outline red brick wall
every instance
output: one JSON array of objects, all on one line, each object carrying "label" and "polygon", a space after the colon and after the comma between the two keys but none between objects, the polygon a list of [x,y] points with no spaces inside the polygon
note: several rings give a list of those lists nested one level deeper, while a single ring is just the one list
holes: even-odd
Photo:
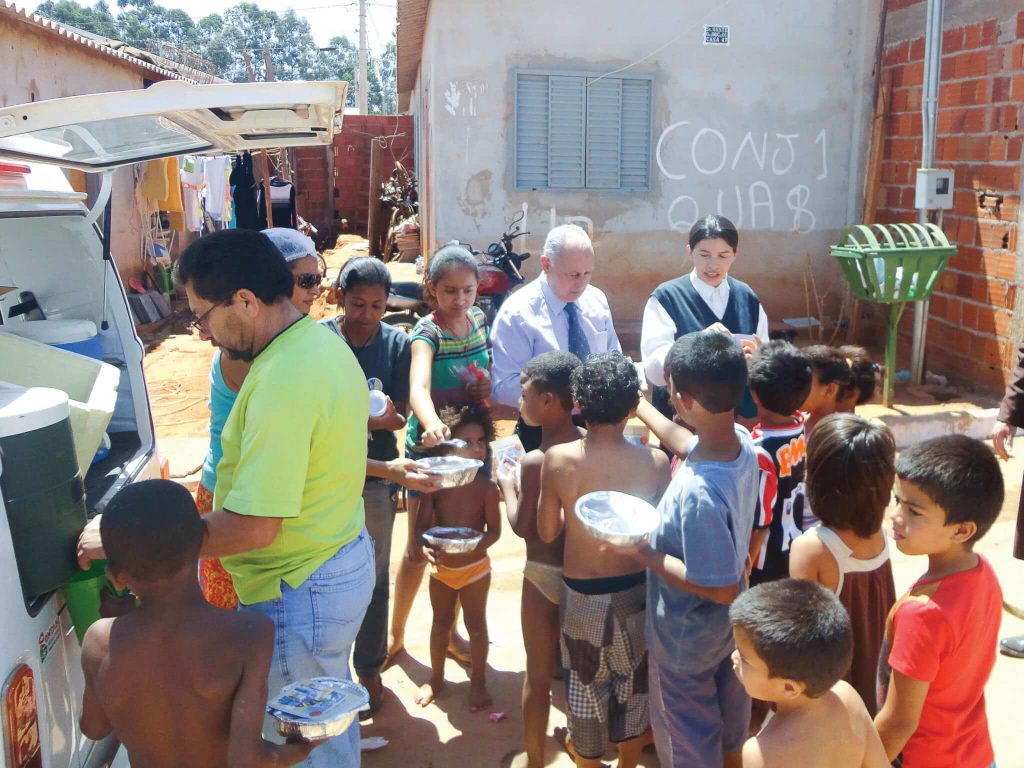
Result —
[{"label": "red brick wall", "polygon": [[295,153],[295,178],[298,214],[324,232],[333,232],[336,220],[348,219],[349,231],[366,234],[368,212],[371,141],[378,136],[386,143],[385,161],[400,161],[407,169],[413,170],[413,126],[411,116],[364,115],[345,115],[341,132],[335,136],[331,150],[334,154],[334,174],[333,187],[328,183],[329,167],[327,149],[320,147],[298,148]]},{"label": "red brick wall", "polygon": [[334,208],[339,218],[348,219],[350,231],[366,234],[368,213],[371,142],[378,136],[388,145],[383,155],[389,164],[386,175],[390,174],[393,162],[400,161],[409,171],[414,169],[414,142],[412,117],[408,115],[398,116],[372,115],[347,115],[344,119],[341,132],[334,138],[335,186]]},{"label": "red brick wall", "polygon": [[331,188],[329,182],[328,154],[330,147],[302,147],[296,149],[294,155],[295,160],[294,181],[297,190],[296,203],[297,214],[325,233],[330,231],[333,221],[331,206]]},{"label": "red brick wall", "polygon": [[[1014,20],[987,19],[968,26],[953,27],[948,23],[944,32],[935,165],[955,171],[954,209],[944,212],[943,229],[959,250],[942,277],[931,302],[926,356],[928,369],[957,381],[1000,393],[1020,340],[1009,337],[1016,296],[1017,227],[1022,164],[1022,105],[1024,101],[1024,14],[1022,10]],[[917,220],[917,211],[913,208],[915,171],[920,164],[922,124],[921,111],[924,39],[920,37],[887,45],[883,52],[883,70],[891,71],[892,85],[876,220],[882,223]],[[983,210],[978,200],[986,192],[1003,196],[999,209]],[[909,349],[912,311],[907,309],[901,346]],[[889,0],[889,12],[921,3],[917,0]]]}]

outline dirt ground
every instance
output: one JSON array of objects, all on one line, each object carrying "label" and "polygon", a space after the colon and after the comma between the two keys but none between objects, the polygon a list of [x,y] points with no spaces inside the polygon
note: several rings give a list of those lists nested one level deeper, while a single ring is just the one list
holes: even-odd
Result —
[{"label": "dirt ground", "polygon": [[[519,704],[525,664],[519,616],[520,592],[525,551],[521,541],[506,528],[500,541],[490,550],[493,572],[488,614],[491,640],[489,686],[495,702],[488,712],[471,713],[465,701],[469,677],[453,660],[448,662],[446,673],[449,685],[436,703],[423,709],[413,702],[414,691],[429,678],[428,638],[431,619],[426,589],[421,589],[408,625],[407,650],[383,675],[388,692],[385,705],[373,720],[363,726],[363,737],[379,736],[388,740],[388,747],[363,754],[367,768],[440,768],[444,766],[502,766],[521,746]],[[193,487],[208,441],[209,369],[213,348],[186,333],[180,320],[148,335],[145,368],[161,452],[170,459],[172,476]],[[1000,656],[986,691],[990,725],[1000,768],[1024,768],[1024,743],[1020,735],[1018,696],[1024,688],[1024,661]],[[1024,563],[1011,558],[1014,516],[1024,474],[1024,443],[1018,443],[1017,456],[1003,466],[1008,498],[999,521],[977,549],[992,561],[1009,601],[1024,607]],[[366,253],[359,238],[343,236],[338,248],[325,254],[331,278],[348,258]],[[924,568],[923,562],[896,553],[893,560],[898,590],[904,590]],[[406,536],[406,515],[397,515],[391,564],[392,579],[397,570]],[[550,728],[565,724],[562,684],[556,681]],[[549,766],[571,766],[572,762],[549,737]],[[1002,635],[1024,633],[1024,622],[1004,612]],[[337,309],[321,298],[313,309],[315,318],[331,316]],[[412,265],[399,266],[399,279],[415,279]],[[652,750],[647,752],[641,765],[650,768],[659,764]],[[505,717],[493,723],[490,713],[502,713]],[[504,432],[512,423],[502,423]]]}]

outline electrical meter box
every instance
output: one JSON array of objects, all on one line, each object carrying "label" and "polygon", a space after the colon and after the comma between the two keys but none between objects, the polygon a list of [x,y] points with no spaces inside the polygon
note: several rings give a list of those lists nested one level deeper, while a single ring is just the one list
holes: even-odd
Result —
[{"label": "electrical meter box", "polygon": [[928,210],[953,208],[953,183],[954,175],[951,169],[918,168],[916,177],[915,198],[914,208]]}]

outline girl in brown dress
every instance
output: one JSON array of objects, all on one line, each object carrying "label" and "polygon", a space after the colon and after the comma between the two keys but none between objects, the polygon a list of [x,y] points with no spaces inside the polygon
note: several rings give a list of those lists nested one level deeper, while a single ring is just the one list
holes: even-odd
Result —
[{"label": "girl in brown dress", "polygon": [[807,463],[807,501],[822,525],[808,530],[793,542],[790,557],[790,576],[816,581],[836,593],[849,614],[854,634],[854,653],[851,668],[845,679],[859,692],[872,718],[877,711],[876,673],[884,636],[886,618],[896,599],[887,538],[881,526],[893,487],[895,447],[893,436],[886,426],[846,413],[827,416],[820,421],[809,443]]}]

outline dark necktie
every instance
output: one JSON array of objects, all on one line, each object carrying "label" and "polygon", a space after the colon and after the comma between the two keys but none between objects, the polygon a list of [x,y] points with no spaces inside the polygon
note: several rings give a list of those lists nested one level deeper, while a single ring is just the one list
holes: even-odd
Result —
[{"label": "dark necktie", "polygon": [[573,302],[569,302],[565,306],[568,324],[568,351],[572,354],[576,355],[580,360],[584,361],[590,356],[591,352],[590,347],[580,322],[579,311],[578,306]]}]

